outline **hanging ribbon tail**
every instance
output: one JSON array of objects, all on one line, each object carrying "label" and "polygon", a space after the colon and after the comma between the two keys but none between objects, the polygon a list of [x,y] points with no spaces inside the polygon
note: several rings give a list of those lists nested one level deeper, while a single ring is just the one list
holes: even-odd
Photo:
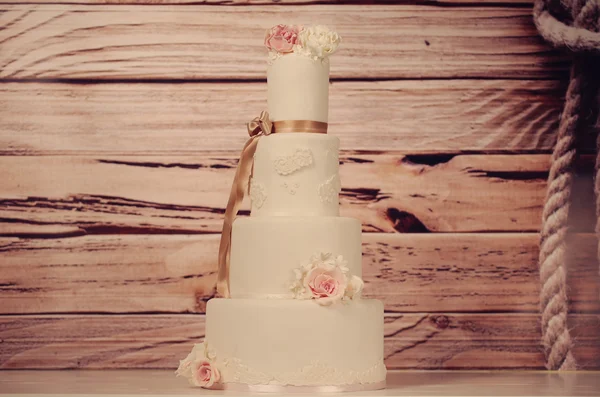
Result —
[{"label": "hanging ribbon tail", "polygon": [[255,135],[246,143],[242,151],[234,179],[224,217],[224,220],[219,249],[218,258],[218,267],[217,290],[218,294],[225,298],[229,298],[229,264],[232,226],[248,188],[250,175],[253,167],[253,158],[260,135]]},{"label": "hanging ribbon tail", "polygon": [[219,295],[225,298],[230,298],[229,279],[229,272],[232,226],[249,186],[249,181],[252,173],[254,157],[259,139],[262,135],[269,135],[272,129],[272,125],[267,112],[263,111],[260,116],[248,123],[248,131],[250,138],[246,143],[242,151],[232,186],[228,202],[224,216],[224,220],[219,249],[218,258],[218,274],[216,288]]}]

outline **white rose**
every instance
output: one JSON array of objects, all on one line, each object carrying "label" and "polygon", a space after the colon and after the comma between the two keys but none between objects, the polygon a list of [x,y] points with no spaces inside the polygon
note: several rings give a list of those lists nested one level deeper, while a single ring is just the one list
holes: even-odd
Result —
[{"label": "white rose", "polygon": [[353,275],[350,280],[349,285],[347,291],[347,296],[351,299],[356,299],[360,298],[364,285],[364,284],[363,280],[359,277],[355,275]]},{"label": "white rose", "polygon": [[299,33],[298,37],[299,45],[294,49],[315,59],[323,59],[334,53],[337,49],[341,41],[339,34],[324,26],[319,25],[306,28]]}]

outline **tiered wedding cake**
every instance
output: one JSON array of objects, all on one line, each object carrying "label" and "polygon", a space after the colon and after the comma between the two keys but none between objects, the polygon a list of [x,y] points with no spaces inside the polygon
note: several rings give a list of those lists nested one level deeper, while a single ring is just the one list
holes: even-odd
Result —
[{"label": "tiered wedding cake", "polygon": [[[219,292],[228,299],[211,299],[207,305],[206,337],[181,363],[177,373],[190,379],[191,384],[208,388],[231,388],[262,391],[279,391],[293,389],[317,391],[363,390],[385,387],[386,370],[383,361],[383,304],[379,301],[360,298],[363,285],[361,277],[361,224],[357,219],[339,217],[339,139],[327,134],[328,108],[329,56],[335,51],[340,41],[338,34],[322,26],[308,27],[278,25],[267,32],[265,43],[270,52],[268,72],[268,110],[249,124],[250,139],[242,153],[227,210],[220,251]],[[252,200],[251,217],[234,219],[246,188]]]}]

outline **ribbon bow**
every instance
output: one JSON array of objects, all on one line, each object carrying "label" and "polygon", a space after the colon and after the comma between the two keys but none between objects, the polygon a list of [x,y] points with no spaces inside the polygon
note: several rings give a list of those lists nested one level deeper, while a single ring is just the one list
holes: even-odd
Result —
[{"label": "ribbon bow", "polygon": [[251,138],[257,135],[269,135],[272,131],[273,123],[270,121],[268,112],[262,110],[260,116],[256,117],[251,121],[247,124],[248,132]]}]

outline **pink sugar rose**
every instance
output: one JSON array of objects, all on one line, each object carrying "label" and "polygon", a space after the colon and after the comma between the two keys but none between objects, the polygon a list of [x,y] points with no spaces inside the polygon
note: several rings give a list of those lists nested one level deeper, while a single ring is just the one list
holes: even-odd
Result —
[{"label": "pink sugar rose", "polygon": [[302,26],[288,25],[282,24],[275,26],[266,32],[265,41],[265,45],[269,50],[276,51],[280,53],[288,53],[293,51],[293,46],[297,43],[299,31],[302,31]]},{"label": "pink sugar rose", "polygon": [[321,267],[317,267],[309,271],[304,281],[305,287],[320,304],[324,305],[328,305],[343,298],[347,287],[347,278],[342,271],[342,270],[337,267],[331,266],[323,266]]},{"label": "pink sugar rose", "polygon": [[204,360],[200,361],[193,362],[192,370],[193,380],[195,385],[205,388],[208,388],[212,386],[220,380],[220,372],[209,361]]}]

